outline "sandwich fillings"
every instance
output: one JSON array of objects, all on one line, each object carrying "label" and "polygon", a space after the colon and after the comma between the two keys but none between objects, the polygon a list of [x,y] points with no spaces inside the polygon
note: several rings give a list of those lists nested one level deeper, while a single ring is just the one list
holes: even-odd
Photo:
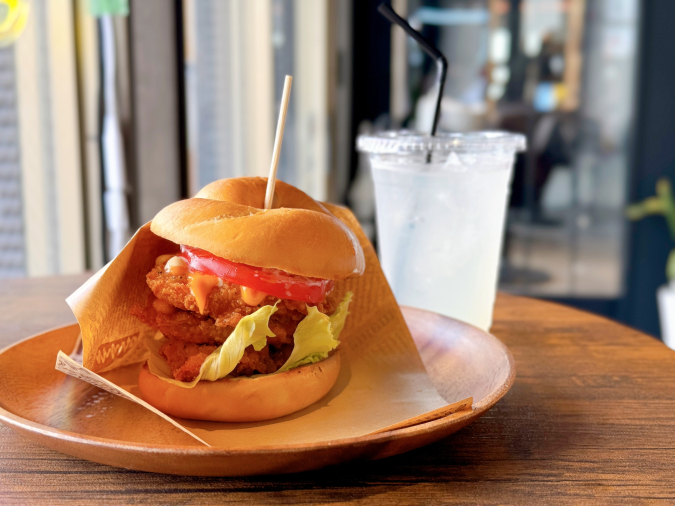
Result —
[{"label": "sandwich fillings", "polygon": [[[271,269],[259,269],[232,263],[217,257],[210,259],[218,266],[250,273],[271,280],[299,279],[295,285],[280,285],[302,290],[307,284],[305,292],[313,301],[292,300],[273,295],[223,279],[208,272],[198,272],[190,267],[197,250],[201,259],[209,258],[206,252],[184,247],[181,253],[159,256],[145,279],[152,293],[144,306],[134,306],[130,312],[144,323],[161,332],[164,337],[148,344],[152,356],[149,362],[151,373],[182,386],[191,386],[202,380],[213,381],[227,376],[238,377],[279,372],[324,359],[339,344],[337,338],[344,323],[351,294],[347,294],[343,301],[331,282],[291,275]],[[318,282],[322,282],[325,293],[316,289]]]}]

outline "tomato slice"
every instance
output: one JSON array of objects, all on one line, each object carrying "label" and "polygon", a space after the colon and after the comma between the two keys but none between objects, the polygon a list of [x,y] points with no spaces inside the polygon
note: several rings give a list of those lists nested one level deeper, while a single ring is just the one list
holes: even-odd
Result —
[{"label": "tomato slice", "polygon": [[186,259],[191,270],[213,275],[230,282],[269,294],[280,298],[314,303],[318,303],[324,300],[325,296],[334,286],[334,281],[330,280],[294,275],[280,270],[255,267],[244,264],[232,262],[197,248],[181,245],[181,256]]}]

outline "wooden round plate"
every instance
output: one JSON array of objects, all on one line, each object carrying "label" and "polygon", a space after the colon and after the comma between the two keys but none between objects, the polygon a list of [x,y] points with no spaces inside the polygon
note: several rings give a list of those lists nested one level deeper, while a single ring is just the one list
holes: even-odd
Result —
[{"label": "wooden round plate", "polygon": [[[33,336],[0,352],[0,369],[3,373],[3,386],[0,390],[0,421],[19,433],[48,447],[76,457],[114,466],[143,471],[198,476],[233,476],[287,473],[306,471],[357,459],[378,459],[402,453],[440,440],[464,427],[482,415],[509,391],[515,377],[514,361],[507,348],[495,337],[471,326],[440,315],[417,309],[402,307],[403,313],[432,381],[441,395],[449,402],[472,396],[474,400],[473,409],[412,427],[362,437],[330,441],[307,445],[287,445],[249,450],[236,451],[213,447],[159,445],[116,439],[112,427],[101,428],[108,437],[98,437],[52,427],[43,407],[48,403],[53,417],[56,405],[73,403],[72,397],[58,398],[63,375],[53,369],[57,349],[70,350],[74,344],[79,331],[76,324]],[[10,370],[12,374],[10,383],[5,373]]]}]

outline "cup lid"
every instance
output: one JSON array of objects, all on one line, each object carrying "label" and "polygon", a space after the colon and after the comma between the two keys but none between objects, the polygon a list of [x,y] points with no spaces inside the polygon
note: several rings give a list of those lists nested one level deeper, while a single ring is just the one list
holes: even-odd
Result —
[{"label": "cup lid", "polygon": [[375,154],[408,154],[416,152],[456,152],[469,153],[473,152],[490,153],[513,153],[526,150],[526,140],[525,135],[502,131],[485,131],[461,133],[438,132],[436,136],[405,130],[399,130],[360,135],[357,139],[357,151]]}]

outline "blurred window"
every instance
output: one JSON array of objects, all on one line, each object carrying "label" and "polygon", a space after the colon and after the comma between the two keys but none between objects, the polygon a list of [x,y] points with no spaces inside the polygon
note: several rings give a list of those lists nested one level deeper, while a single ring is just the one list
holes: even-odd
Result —
[{"label": "blurred window", "polygon": [[[0,272],[4,275],[26,274],[32,276],[61,274],[82,272],[86,266],[85,212],[83,190],[75,44],[74,3],[70,0],[32,0],[24,30],[14,44],[3,50],[2,69],[2,99],[0,110],[4,117],[3,128],[5,133],[0,141],[6,156],[6,175],[15,174],[8,187],[15,188],[10,192],[2,192],[4,226],[13,228],[16,233],[2,246],[9,257],[23,253],[23,260],[15,262],[16,270]],[[15,190],[19,177],[21,182],[20,198]],[[20,215],[23,219],[21,228],[16,223]]]},{"label": "blurred window", "polygon": [[[250,175],[264,176],[268,174],[284,78],[287,73],[294,76],[289,113],[287,117],[278,177],[297,186],[316,198],[325,199],[333,193],[336,182],[331,169],[335,167],[332,148],[338,137],[348,135],[348,122],[341,118],[348,108],[334,108],[330,101],[351,83],[339,81],[336,70],[338,60],[349,53],[341,50],[344,32],[350,24],[348,2],[273,0],[184,0],[185,68],[187,94],[189,193],[193,194],[206,184],[220,178]],[[346,161],[340,170],[347,172]]]},{"label": "blurred window", "polygon": [[0,53],[0,278],[19,277],[26,274],[23,216],[22,211],[22,204],[19,137],[16,96],[16,79],[14,55],[13,48],[1,48]]},{"label": "blurred window", "polygon": [[0,50],[0,277],[65,274],[100,268],[122,248],[130,234],[171,201],[194,194],[203,186],[219,178],[268,174],[284,78],[289,73],[294,79],[278,177],[305,190],[315,198],[342,201],[347,190],[352,140],[349,103],[351,90],[351,3],[326,0],[132,0],[128,2],[97,2],[90,0],[31,0],[27,22],[8,39],[0,33]]},{"label": "blurred window", "polygon": [[[445,130],[507,129],[528,135],[529,152],[520,157],[515,167],[500,288],[511,292],[562,297],[616,298],[622,295],[624,262],[624,216],[634,102],[639,0],[398,0],[410,20],[434,40],[449,59],[449,71],[440,124]],[[392,97],[405,97],[392,106],[392,122],[426,131],[433,116],[435,71],[429,59],[413,44],[397,46],[392,38],[392,46],[409,64],[407,73],[392,73]]]}]

